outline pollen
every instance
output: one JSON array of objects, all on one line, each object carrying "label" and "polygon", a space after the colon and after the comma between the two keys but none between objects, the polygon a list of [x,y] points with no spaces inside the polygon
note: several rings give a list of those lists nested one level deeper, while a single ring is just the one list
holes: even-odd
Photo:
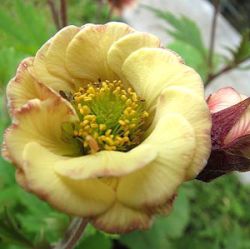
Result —
[{"label": "pollen", "polygon": [[127,151],[138,145],[141,141],[146,122],[149,115],[145,108],[144,102],[131,87],[127,88],[119,80],[109,81],[108,80],[88,84],[84,87],[79,88],[79,90],[73,94],[72,103],[79,117],[79,121],[74,126],[74,137],[81,142],[85,154],[94,153],[101,150],[110,150]]}]

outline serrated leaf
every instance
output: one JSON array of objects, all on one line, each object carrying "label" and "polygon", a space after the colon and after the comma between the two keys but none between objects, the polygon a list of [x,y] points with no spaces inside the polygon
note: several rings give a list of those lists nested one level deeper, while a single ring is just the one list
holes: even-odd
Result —
[{"label": "serrated leaf", "polygon": [[250,30],[248,30],[243,33],[242,38],[240,44],[237,49],[234,53],[234,58],[235,62],[239,62],[245,60],[246,58],[250,58]]},{"label": "serrated leaf", "polygon": [[232,60],[231,58],[230,64],[239,64],[243,61],[250,59],[250,30],[246,30],[243,34],[241,38],[240,44],[236,48],[226,47],[226,49],[232,56]]},{"label": "serrated leaf", "polygon": [[167,32],[177,40],[184,42],[198,50],[203,57],[203,58],[207,58],[207,52],[205,48],[201,33],[199,28],[194,21],[190,19],[185,16],[177,17],[170,12],[166,11],[163,11],[149,6],[145,6],[146,8],[155,13],[158,17],[162,19],[172,26],[173,30],[167,29],[166,30]]},{"label": "serrated leaf", "polygon": [[11,37],[16,39],[16,40],[24,43],[29,42],[28,38],[24,36],[21,29],[20,30],[16,22],[14,22],[12,17],[6,13],[3,9],[0,9],[0,21],[1,19],[0,26],[0,30],[3,32],[5,32],[5,34],[11,36]]},{"label": "serrated leaf", "polygon": [[24,2],[20,0],[15,0],[14,3],[17,15],[22,18],[18,18],[20,19],[19,25],[21,25],[21,29],[25,34],[30,39],[38,45],[36,46],[41,46],[44,41],[48,38],[46,34],[46,24],[43,16],[39,15],[39,17],[36,12],[36,11],[32,5],[24,4]]},{"label": "serrated leaf", "polygon": [[207,74],[207,66],[206,62],[203,58],[199,51],[195,48],[184,42],[176,40],[166,47],[178,53],[184,60],[186,65],[187,65],[193,68],[200,74],[203,79],[205,79]]},{"label": "serrated leaf", "polygon": [[40,242],[46,239],[47,241],[54,242],[58,240],[63,233],[69,223],[69,217],[62,213],[58,212],[49,206],[47,203],[40,200],[35,196],[31,194],[26,192],[20,188],[19,189],[18,200],[18,204],[22,212],[16,214],[16,217],[19,222],[20,223],[25,234],[30,234],[34,237]]},{"label": "serrated leaf", "polygon": [[41,14],[37,15],[38,10],[34,4],[28,4],[27,1],[13,0],[11,8],[8,12],[3,9],[0,9],[0,20],[1,44],[10,45],[14,47],[17,51],[31,55],[35,53],[39,48],[51,35],[55,31],[53,25],[47,26],[45,15]]}]

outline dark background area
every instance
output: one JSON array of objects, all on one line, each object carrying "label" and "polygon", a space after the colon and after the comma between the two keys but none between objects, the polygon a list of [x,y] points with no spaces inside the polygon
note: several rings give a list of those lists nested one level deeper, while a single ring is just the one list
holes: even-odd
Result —
[{"label": "dark background area", "polygon": [[[247,28],[250,28],[250,1],[248,0],[221,0],[221,12],[225,17],[231,24],[231,25],[235,27],[235,29],[241,32]],[[216,0],[210,0],[213,4]]]}]

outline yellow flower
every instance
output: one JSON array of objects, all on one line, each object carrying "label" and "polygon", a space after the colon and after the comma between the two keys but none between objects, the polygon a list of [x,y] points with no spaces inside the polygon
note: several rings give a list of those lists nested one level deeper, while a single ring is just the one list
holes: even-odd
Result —
[{"label": "yellow flower", "polygon": [[122,23],[109,23],[105,25],[87,24],[80,28],[73,26],[65,27],[47,42],[37,53],[34,58],[27,58],[20,65],[15,76],[8,85],[7,93],[13,124],[5,131],[3,155],[16,165],[16,178],[19,184],[27,190],[34,193],[58,209],[72,215],[89,218],[92,224],[99,229],[112,233],[119,233],[148,228],[155,214],[169,213],[178,188],[183,181],[194,178],[204,167],[210,151],[210,115],[203,94],[203,84],[198,74],[192,69],[184,64],[181,58],[174,53],[161,47],[159,40],[153,35],[136,31]]}]

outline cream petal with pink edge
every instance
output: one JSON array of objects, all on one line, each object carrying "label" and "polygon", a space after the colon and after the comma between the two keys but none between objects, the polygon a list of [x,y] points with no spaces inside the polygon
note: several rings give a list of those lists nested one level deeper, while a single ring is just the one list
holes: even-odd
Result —
[{"label": "cream petal with pink edge", "polygon": [[116,202],[108,211],[103,214],[98,216],[91,221],[91,222],[96,228],[104,231],[108,233],[118,233],[116,234],[127,233],[136,230],[141,230],[148,229],[151,225],[152,221],[152,217],[149,215],[138,210],[132,209],[129,208],[125,206],[118,202]]},{"label": "cream petal with pink edge", "polygon": [[169,87],[164,90],[159,98],[159,100],[156,108],[156,112],[155,119],[152,126],[157,125],[158,120],[169,112],[175,112],[181,114],[185,119],[189,121],[194,130],[195,134],[196,141],[195,152],[192,158],[192,162],[189,166],[187,173],[187,179],[195,178],[198,173],[202,170],[206,163],[208,158],[211,151],[211,117],[206,103],[204,99],[200,96],[196,94],[189,89],[184,87],[179,87]]},{"label": "cream petal with pink edge", "polygon": [[200,76],[191,68],[181,63],[180,57],[168,50],[160,48],[142,48],[132,53],[125,61],[122,67],[122,71],[125,77],[130,83],[133,87],[139,96],[140,96],[146,100],[146,106],[153,108],[159,95],[162,90],[168,86],[176,85],[179,86],[184,86],[190,89],[194,92],[202,96],[204,94],[203,85]]},{"label": "cream petal with pink edge", "polygon": [[8,152],[8,155],[14,163],[21,167],[22,167],[23,161],[22,155],[25,144],[34,141],[47,148],[54,153],[61,155],[75,155],[79,154],[79,149],[74,140],[70,141],[62,137],[62,129],[61,125],[65,122],[73,122],[77,120],[77,117],[73,110],[68,107],[64,100],[59,97],[52,99],[52,98],[42,102],[38,99],[30,101],[19,110],[15,112],[15,119],[10,127],[6,131],[4,136],[5,146]]},{"label": "cream petal with pink edge", "polygon": [[157,157],[157,153],[153,145],[140,145],[133,149],[128,152],[110,151],[102,151],[91,155],[87,155],[80,157],[59,161],[55,165],[55,170],[58,174],[74,179],[86,179],[99,177],[103,177],[120,176],[128,174],[136,170],[144,167],[151,162]]},{"label": "cream petal with pink edge", "polygon": [[138,32],[134,32],[123,37],[113,44],[109,50],[107,60],[108,58],[108,63],[111,68],[120,78],[124,77],[122,74],[122,66],[127,57],[133,52],[141,48],[148,47],[156,48],[160,46],[160,40],[156,36],[146,33]]},{"label": "cream petal with pink edge", "polygon": [[8,103],[10,107],[12,115],[15,110],[20,108],[24,105],[30,100],[35,99],[45,100],[51,97],[55,97],[56,93],[43,84],[39,82],[30,74],[29,69],[32,65],[33,61],[33,58],[28,58],[24,60],[20,63],[20,64],[17,71],[16,77],[11,80],[7,86],[7,93]]},{"label": "cream petal with pink edge", "polygon": [[238,103],[243,100],[247,98],[246,96],[240,94],[232,88],[231,87],[227,87],[219,90],[209,96],[207,102],[209,108],[211,113],[214,113],[220,111]]},{"label": "cream petal with pink edge", "polygon": [[[192,160],[196,144],[194,131],[190,123],[181,115],[177,113],[165,113],[159,120],[149,137],[144,141],[142,145],[152,145],[158,154],[156,159],[145,167],[135,171],[130,174],[123,176],[120,180],[117,190],[117,199],[125,205],[134,208],[144,208],[146,211],[161,206],[172,198],[177,189],[184,179],[189,165]],[[146,153],[143,157],[147,157]]]},{"label": "cream petal with pink edge", "polygon": [[110,48],[114,42],[133,31],[127,24],[121,23],[112,22],[104,25],[93,25],[89,24],[84,26],[80,32],[73,38],[68,47],[66,53],[66,66],[69,71],[74,77],[82,79],[87,79],[93,81],[98,81],[98,79],[105,80],[113,80],[118,78],[115,74],[110,68],[107,61],[107,55]]},{"label": "cream petal with pink edge", "polygon": [[248,135],[250,134],[250,106],[248,106],[248,107],[240,118],[237,122],[229,132],[225,138],[223,143],[226,144],[228,144],[234,140],[238,138],[243,136]]},{"label": "cream petal with pink edge", "polygon": [[74,180],[60,176],[54,172],[53,167],[56,161],[61,159],[62,157],[56,155],[37,143],[32,142],[26,145],[23,153],[23,157],[25,164],[23,169],[25,176],[27,189],[40,197],[40,198],[45,200],[54,207],[64,212],[77,216],[84,217],[95,216],[104,212],[112,205],[115,199],[114,191],[106,185],[101,182],[97,179],[89,180],[82,180],[80,181]]},{"label": "cream petal with pink edge", "polygon": [[52,39],[45,58],[44,57],[44,61],[49,72],[54,75],[58,77],[62,78],[66,81],[74,83],[75,80],[73,78],[69,73],[65,66],[65,62],[66,50],[69,44],[73,38],[80,30],[80,28],[72,25],[71,25],[64,28],[57,33]]},{"label": "cream petal with pink edge", "polygon": [[40,48],[34,58],[33,67],[30,68],[30,70],[31,74],[41,82],[50,88],[58,92],[58,91],[62,90],[67,92],[72,91],[74,90],[75,86],[74,84],[61,77],[59,77],[49,72],[46,66],[46,59],[48,51],[48,50],[53,39],[52,37],[51,39]]}]

